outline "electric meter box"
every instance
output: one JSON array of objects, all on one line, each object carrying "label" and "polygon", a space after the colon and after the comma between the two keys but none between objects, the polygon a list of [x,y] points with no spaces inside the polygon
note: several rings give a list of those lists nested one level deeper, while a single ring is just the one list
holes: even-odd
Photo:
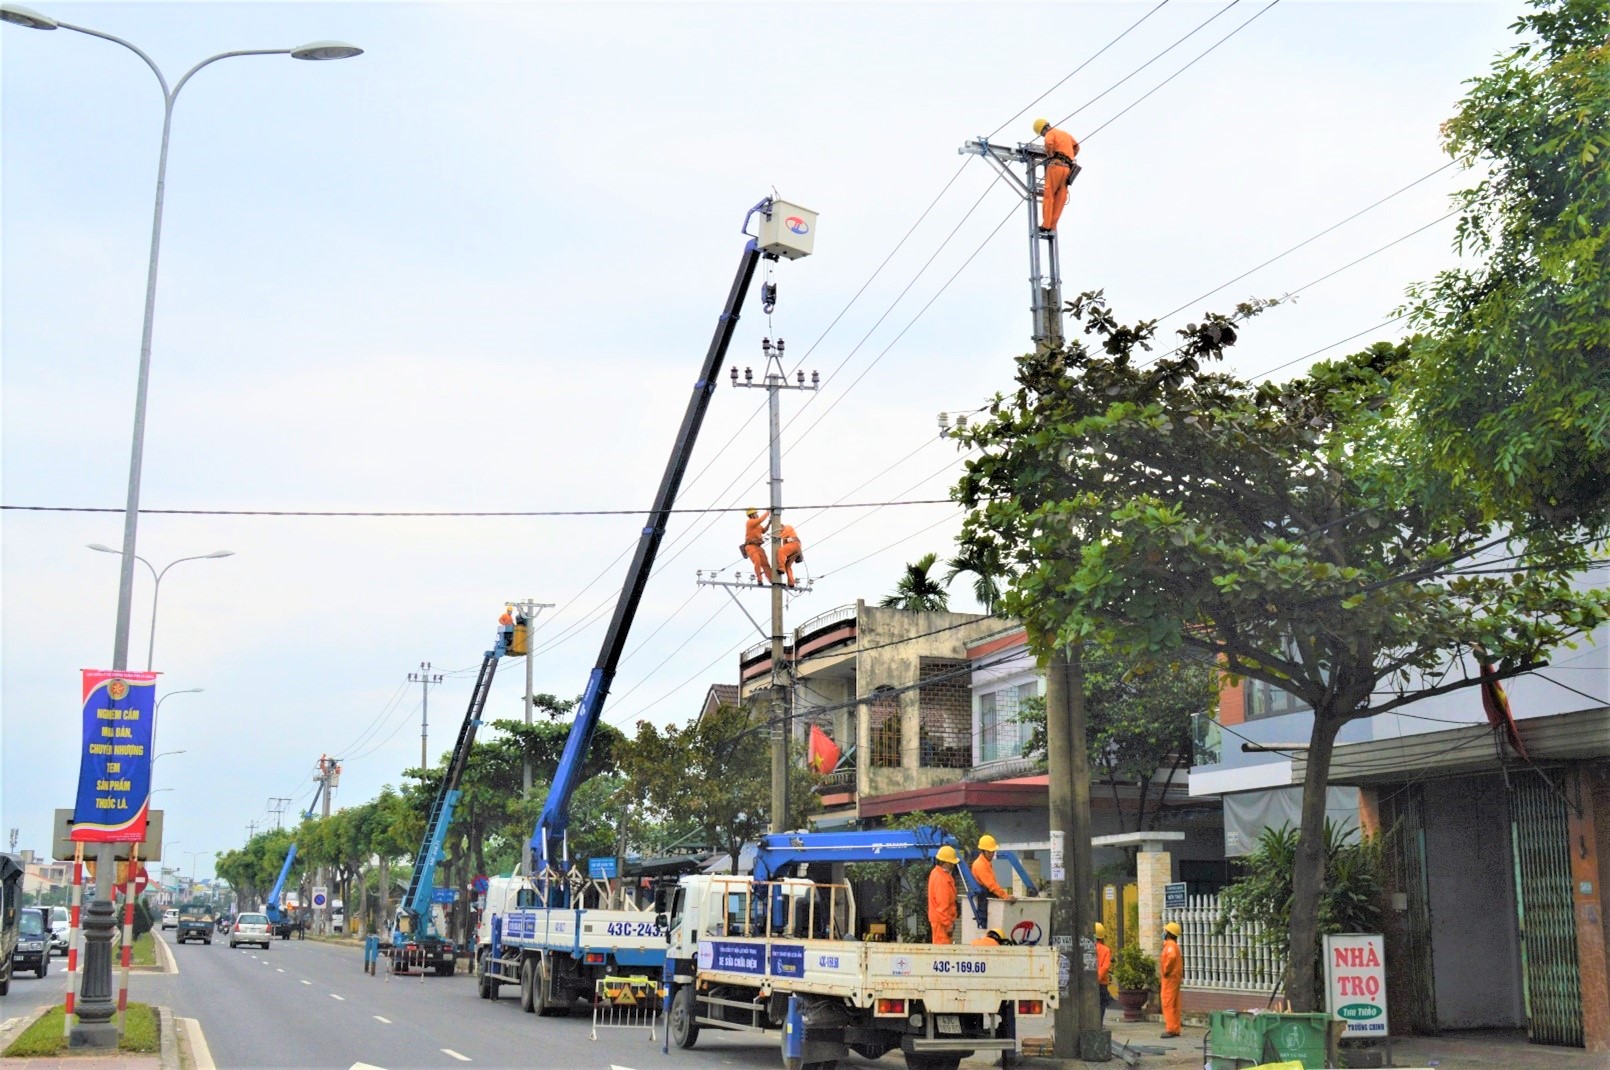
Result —
[{"label": "electric meter box", "polygon": [[801,206],[777,199],[772,205],[770,216],[763,218],[758,237],[758,246],[761,252],[791,259],[799,259],[812,254],[817,217],[817,213]]}]

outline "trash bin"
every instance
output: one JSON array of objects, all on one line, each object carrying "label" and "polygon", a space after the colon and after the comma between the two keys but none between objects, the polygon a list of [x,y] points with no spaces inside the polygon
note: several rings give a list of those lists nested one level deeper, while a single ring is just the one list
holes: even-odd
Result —
[{"label": "trash bin", "polygon": [[1308,1070],[1323,1070],[1326,1064],[1326,1045],[1330,1016],[1324,1013],[1253,1013],[1234,1011],[1213,1011],[1209,1017],[1209,1070],[1240,1070],[1282,1060],[1295,1060]]}]

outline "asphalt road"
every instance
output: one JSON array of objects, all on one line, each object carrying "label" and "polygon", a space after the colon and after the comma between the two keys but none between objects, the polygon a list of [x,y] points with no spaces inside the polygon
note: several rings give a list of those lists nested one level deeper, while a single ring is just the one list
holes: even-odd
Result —
[{"label": "asphalt road", "polygon": [[[133,1000],[167,1003],[178,1016],[198,1019],[216,1066],[224,1070],[261,1067],[351,1070],[355,1067],[452,1069],[468,1064],[487,1067],[692,1070],[712,1066],[777,1070],[782,1064],[776,1039],[705,1030],[694,1050],[662,1054],[663,1026],[652,1043],[646,1029],[599,1030],[599,1040],[590,1040],[591,1016],[580,1008],[570,1018],[544,1018],[522,1012],[512,986],[497,1002],[479,999],[472,976],[410,978],[363,974],[358,949],[313,941],[275,941],[267,951],[253,947],[230,950],[225,944],[172,946],[179,974],[137,977],[130,990]],[[894,1070],[902,1064],[896,1056],[874,1063],[853,1059],[842,1065]]]}]

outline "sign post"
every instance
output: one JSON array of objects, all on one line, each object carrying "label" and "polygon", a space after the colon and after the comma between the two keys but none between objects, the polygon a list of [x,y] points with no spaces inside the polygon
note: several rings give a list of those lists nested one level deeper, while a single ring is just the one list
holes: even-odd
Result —
[{"label": "sign post", "polygon": [[1384,937],[1379,934],[1327,934],[1323,939],[1327,1004],[1333,1015],[1345,1023],[1343,1037],[1365,1037],[1380,1038],[1389,1036],[1385,966]]}]

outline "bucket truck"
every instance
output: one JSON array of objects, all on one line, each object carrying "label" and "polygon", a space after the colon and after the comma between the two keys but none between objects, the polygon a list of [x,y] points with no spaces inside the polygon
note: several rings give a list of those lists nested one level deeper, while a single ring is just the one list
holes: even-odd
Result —
[{"label": "bucket truck", "polygon": [[[264,912],[269,920],[271,934],[282,939],[289,939],[293,931],[300,931],[305,922],[299,911],[294,914],[283,899],[284,887],[297,855],[297,844],[293,841],[288,850],[282,867],[266,901]],[[326,783],[321,779],[308,808],[300,815],[304,822],[313,817]]]},{"label": "bucket truck", "polygon": [[[748,238],[692,392],[595,665],[589,677],[546,800],[529,843],[523,877],[492,881],[477,941],[477,972],[482,998],[495,998],[500,984],[519,984],[524,1010],[563,1014],[577,996],[593,994],[595,981],[618,969],[657,974],[665,956],[664,933],[648,913],[635,909],[623,898],[610,909],[586,908],[585,882],[573,872],[566,839],[570,803],[626,642],[751,283],[760,260],[809,256],[814,242],[815,212],[768,196],[748,211],[741,231]],[[756,215],[763,217],[755,235],[749,233]]]}]

